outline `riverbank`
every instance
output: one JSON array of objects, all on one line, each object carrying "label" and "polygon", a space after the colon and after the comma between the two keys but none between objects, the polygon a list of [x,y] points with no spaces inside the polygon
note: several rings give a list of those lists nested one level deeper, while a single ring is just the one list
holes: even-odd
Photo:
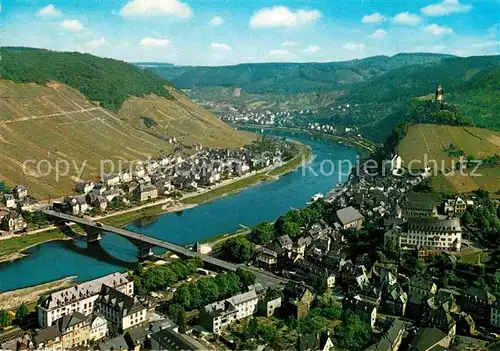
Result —
[{"label": "riverbank", "polygon": [[240,124],[232,123],[231,126],[238,128],[246,128],[258,130],[259,129],[264,129],[280,131],[289,132],[295,132],[318,137],[328,140],[333,141],[337,141],[349,146],[356,148],[360,152],[362,160],[367,157],[374,151],[377,145],[368,140],[364,140],[366,143],[362,143],[356,140],[344,137],[331,135],[313,131],[305,130],[299,128],[287,127],[270,126],[266,125],[244,124]]},{"label": "riverbank", "polygon": [[[312,156],[312,152],[308,146],[298,143],[299,153],[292,159],[280,166],[268,169],[214,186],[214,188],[200,193],[191,193],[186,195],[176,203],[169,199],[163,199],[155,202],[124,210],[112,214],[94,217],[94,219],[111,226],[122,227],[142,218],[153,217],[172,212],[177,212],[192,208],[200,204],[211,201],[215,199],[237,193],[255,184],[272,180],[295,169],[301,165],[303,160],[310,160]],[[18,259],[24,257],[23,251],[46,242],[57,240],[70,240],[67,236],[59,230],[52,226],[46,228],[38,229],[34,231],[23,235],[10,238],[1,241],[0,250],[0,262],[6,262]]]},{"label": "riverbank", "polygon": [[25,256],[22,252],[32,247],[39,245],[43,243],[52,241],[57,240],[66,240],[69,238],[58,229],[53,229],[45,231],[35,234],[37,235],[25,235],[11,238],[0,241],[0,262],[5,262],[15,260],[21,258]]},{"label": "riverbank", "polygon": [[182,200],[182,203],[187,204],[200,204],[211,201],[215,199],[231,195],[239,192],[249,187],[263,182],[275,180],[280,176],[292,171],[300,166],[304,162],[308,162],[312,157],[312,152],[310,148],[304,144],[296,143],[299,150],[299,153],[293,158],[282,165],[272,169],[252,175],[243,179],[230,183],[225,186],[211,190],[202,194]]},{"label": "riverbank", "polygon": [[52,291],[59,290],[73,285],[73,282],[76,277],[68,277],[54,281],[34,286],[16,290],[0,293],[0,310],[7,310],[14,309],[23,304],[29,304],[37,301],[42,296]]}]

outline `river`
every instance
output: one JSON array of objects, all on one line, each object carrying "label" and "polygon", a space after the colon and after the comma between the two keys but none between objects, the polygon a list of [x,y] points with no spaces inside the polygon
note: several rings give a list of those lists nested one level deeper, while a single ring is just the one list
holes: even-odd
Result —
[{"label": "river", "polygon": [[[181,212],[161,215],[156,221],[145,227],[138,227],[132,224],[126,228],[178,244],[188,244],[211,237],[217,234],[235,232],[241,225],[252,226],[264,221],[272,221],[292,208],[303,208],[313,195],[320,192],[325,193],[335,187],[337,183],[344,183],[347,179],[349,165],[344,165],[342,172],[345,176],[339,177],[339,170],[331,171],[331,167],[323,163],[325,175],[319,171],[323,160],[332,160],[336,166],[338,161],[345,160],[355,161],[358,155],[357,150],[351,147],[303,134],[280,131],[264,130],[265,134],[293,139],[310,146],[314,157],[309,167],[301,167],[272,182],[261,183],[233,195],[215,200]],[[57,241],[45,243],[24,251],[29,256],[12,262],[0,263],[0,291],[5,291],[22,288],[47,282],[69,276],[77,276],[78,281],[90,280],[117,271],[123,271],[135,265],[137,249],[125,239],[113,234],[106,234],[101,241],[100,247],[87,248],[86,243],[74,241]]]}]

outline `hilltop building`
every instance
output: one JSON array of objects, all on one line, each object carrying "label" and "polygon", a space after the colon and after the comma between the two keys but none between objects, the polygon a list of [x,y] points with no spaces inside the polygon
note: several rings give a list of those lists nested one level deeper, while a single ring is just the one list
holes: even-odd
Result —
[{"label": "hilltop building", "polygon": [[436,89],[435,95],[435,99],[437,102],[444,103],[445,101],[445,95],[444,90],[441,84],[438,84],[437,88]]}]

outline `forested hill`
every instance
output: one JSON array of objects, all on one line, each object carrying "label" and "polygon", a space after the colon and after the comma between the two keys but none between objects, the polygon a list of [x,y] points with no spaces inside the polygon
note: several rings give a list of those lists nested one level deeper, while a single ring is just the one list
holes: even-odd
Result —
[{"label": "forested hill", "polygon": [[393,128],[408,112],[409,103],[415,98],[433,94],[437,84],[442,84],[445,91],[446,100],[455,106],[460,115],[475,125],[486,128],[500,129],[500,120],[497,113],[500,108],[500,91],[499,87],[500,65],[500,56],[481,56],[465,58],[449,58],[433,64],[417,65],[398,68],[383,75],[361,83],[352,85],[338,98],[337,103],[350,103],[359,104],[359,108],[342,116],[332,116],[333,120],[361,126],[362,131],[372,138],[378,140],[383,140]]},{"label": "forested hill", "polygon": [[130,96],[144,96],[150,94],[155,94],[162,97],[173,98],[165,86],[170,84],[163,79],[149,71],[143,70],[135,66],[122,61],[97,57],[92,55],[73,52],[57,52],[41,49],[13,47],[5,47],[0,49],[2,60],[0,67],[0,77],[16,82],[45,84],[50,81],[59,81],[77,89],[91,100],[97,101],[104,107],[117,112],[124,101]]},{"label": "forested hill", "polygon": [[451,56],[447,55],[420,53],[413,54],[399,54],[391,57],[385,56],[377,56],[364,59],[341,62],[321,63],[277,63],[241,64],[232,66],[210,67],[169,66],[148,64],[147,68],[173,83],[176,87],[184,89],[199,86],[212,86],[241,87],[247,92],[259,94],[265,93],[291,94],[308,92],[327,91],[343,89],[349,84],[366,81],[371,78],[380,76],[392,70],[410,65],[417,65],[434,63]]}]

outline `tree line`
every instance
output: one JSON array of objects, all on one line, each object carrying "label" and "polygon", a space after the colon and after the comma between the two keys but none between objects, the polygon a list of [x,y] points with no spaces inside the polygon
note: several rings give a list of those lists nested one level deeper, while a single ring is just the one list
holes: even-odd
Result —
[{"label": "tree line", "polygon": [[117,112],[125,100],[130,96],[144,96],[152,94],[171,99],[173,98],[166,87],[169,83],[151,72],[146,71],[122,61],[97,57],[89,54],[82,54],[75,52],[57,52],[40,49],[34,49],[5,47],[0,49],[2,60],[0,67],[0,76],[4,79],[25,83],[31,82],[43,85],[51,81],[58,81],[78,90],[91,100],[99,102],[101,106]]}]

